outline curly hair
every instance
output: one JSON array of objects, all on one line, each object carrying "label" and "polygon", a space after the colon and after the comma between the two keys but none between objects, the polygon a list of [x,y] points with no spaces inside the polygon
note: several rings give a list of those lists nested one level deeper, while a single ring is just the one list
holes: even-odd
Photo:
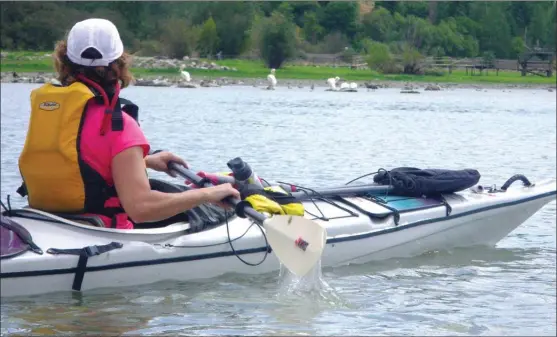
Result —
[{"label": "curly hair", "polygon": [[125,88],[135,80],[130,70],[132,58],[126,51],[116,60],[110,63],[108,67],[89,67],[76,64],[70,61],[67,55],[67,40],[61,40],[56,43],[55,49],[53,55],[54,63],[54,67],[58,75],[57,79],[64,85],[68,85],[76,81],[76,76],[81,73],[90,79],[100,83],[113,82],[116,80],[120,81],[121,88]]}]

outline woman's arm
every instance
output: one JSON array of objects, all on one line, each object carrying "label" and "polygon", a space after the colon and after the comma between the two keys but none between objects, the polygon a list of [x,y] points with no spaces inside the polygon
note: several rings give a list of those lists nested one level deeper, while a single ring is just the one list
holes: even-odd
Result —
[{"label": "woman's arm", "polygon": [[160,221],[207,202],[217,202],[230,195],[239,198],[239,193],[231,185],[227,186],[220,185],[214,187],[190,190],[179,193],[165,193],[151,190],[148,178],[145,171],[146,165],[143,156],[143,149],[139,146],[133,146],[117,154],[112,161],[112,173],[116,190],[122,206],[130,218],[136,223]]},{"label": "woman's arm", "polygon": [[176,177],[176,175],[173,171],[168,169],[168,165],[171,161],[182,165],[187,168],[188,166],[186,162],[181,158],[167,151],[160,151],[160,150],[148,154],[145,158],[145,164],[147,168],[155,170],[155,171],[164,172],[173,177]]}]

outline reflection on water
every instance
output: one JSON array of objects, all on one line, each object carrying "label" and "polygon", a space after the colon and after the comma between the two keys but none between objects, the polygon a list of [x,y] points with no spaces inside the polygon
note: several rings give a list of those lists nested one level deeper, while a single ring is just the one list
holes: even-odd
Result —
[{"label": "reflection on water", "polygon": [[[262,275],[229,275],[205,281],[165,282],[140,287],[96,290],[81,294],[69,292],[1,300],[1,335],[44,334],[49,335],[283,335],[556,335],[555,221],[556,205],[553,201],[493,248],[481,247],[429,253],[418,257],[331,268],[317,268],[301,280],[284,271]],[[153,147],[169,149],[184,156],[194,169],[219,171],[226,168],[226,161],[240,155],[262,176],[312,186],[339,184],[365,173],[398,166],[450,168],[476,167],[482,175],[482,183],[500,185],[513,174],[520,173],[535,181],[556,175],[555,95],[539,90],[486,91],[458,90],[405,95],[389,89],[348,94],[280,88],[273,92],[249,88],[228,87],[193,90],[133,87],[123,92],[140,106],[140,121]],[[16,158],[23,145],[28,116],[26,103],[32,84],[2,84],[1,165],[1,196],[3,200],[11,193],[14,206],[25,202],[13,193],[20,184]]]}]

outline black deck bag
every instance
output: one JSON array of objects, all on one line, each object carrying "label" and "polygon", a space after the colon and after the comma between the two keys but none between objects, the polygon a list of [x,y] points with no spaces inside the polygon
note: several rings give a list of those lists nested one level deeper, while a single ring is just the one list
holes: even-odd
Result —
[{"label": "black deck bag", "polygon": [[383,185],[392,185],[394,189],[391,194],[416,197],[434,197],[443,194],[457,192],[473,186],[477,184],[480,178],[480,173],[474,169],[453,170],[439,169],[422,169],[410,167],[401,167],[386,171],[382,171],[374,176],[374,182]]}]

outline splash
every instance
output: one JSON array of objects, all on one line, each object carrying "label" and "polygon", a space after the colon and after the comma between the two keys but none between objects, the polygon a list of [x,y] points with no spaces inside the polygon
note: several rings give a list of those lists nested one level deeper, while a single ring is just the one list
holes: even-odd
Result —
[{"label": "splash", "polygon": [[328,284],[325,280],[322,272],[321,261],[318,262],[306,275],[299,277],[292,273],[285,267],[281,264],[279,275],[279,291],[276,298],[281,302],[290,302],[294,300],[302,305],[305,301],[313,305],[320,304],[328,304],[334,306],[343,305],[344,301],[340,297],[333,287]]}]

